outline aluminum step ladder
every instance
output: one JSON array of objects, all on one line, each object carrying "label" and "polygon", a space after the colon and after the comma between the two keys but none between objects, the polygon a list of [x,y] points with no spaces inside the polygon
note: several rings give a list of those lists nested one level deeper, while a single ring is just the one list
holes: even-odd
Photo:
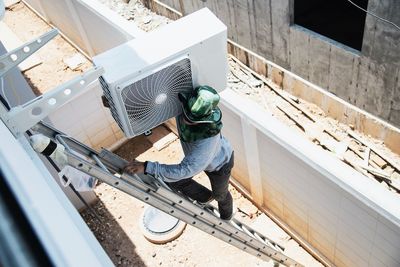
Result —
[{"label": "aluminum step ladder", "polygon": [[162,181],[147,175],[141,174],[132,176],[121,172],[123,168],[128,162],[111,152],[104,149],[99,153],[89,147],[70,137],[60,132],[49,125],[40,122],[31,128],[38,133],[40,133],[65,146],[69,165],[86,173],[152,206],[209,234],[248,253],[266,261],[273,259],[276,263],[288,266],[304,266],[284,254],[284,247],[276,242],[266,237],[235,219],[227,222],[219,218],[218,210],[214,207],[210,205],[202,206],[180,194],[170,190],[166,184]]},{"label": "aluminum step ladder", "polygon": [[[218,210],[210,205],[202,206],[180,194],[171,191],[164,182],[147,175],[128,175],[121,172],[127,161],[109,151],[103,149],[100,153],[48,125],[41,121],[54,110],[71,99],[76,95],[82,92],[87,85],[98,78],[103,72],[102,68],[96,67],[21,106],[14,107],[10,110],[2,103],[0,103],[0,118],[17,138],[25,138],[24,133],[31,130],[44,135],[65,146],[69,165],[86,173],[162,211],[236,247],[266,261],[272,260],[279,264],[287,266],[304,266],[285,255],[283,246],[259,233],[235,219],[227,222],[219,218]],[[57,35],[58,31],[54,29],[34,40],[0,57],[0,77],[4,76],[7,72],[16,66]]]}]

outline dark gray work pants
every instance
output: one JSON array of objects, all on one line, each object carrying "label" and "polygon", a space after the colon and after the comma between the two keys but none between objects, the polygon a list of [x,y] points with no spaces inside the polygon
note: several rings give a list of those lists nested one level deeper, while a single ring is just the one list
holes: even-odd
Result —
[{"label": "dark gray work pants", "polygon": [[234,163],[234,154],[232,153],[231,157],[228,163],[222,166],[221,170],[210,172],[204,171],[209,178],[212,190],[211,191],[191,178],[181,180],[177,182],[168,183],[169,186],[187,196],[201,203],[206,203],[213,197],[218,203],[218,207],[221,219],[230,219],[232,215],[233,210],[233,202],[232,197],[228,189],[229,184],[229,180]]}]

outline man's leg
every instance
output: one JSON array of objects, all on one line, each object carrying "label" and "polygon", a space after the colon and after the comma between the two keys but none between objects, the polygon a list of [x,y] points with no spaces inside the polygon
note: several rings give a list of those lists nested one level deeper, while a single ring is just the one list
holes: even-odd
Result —
[{"label": "man's leg", "polygon": [[229,184],[229,180],[231,173],[231,169],[233,168],[234,160],[233,152],[230,161],[223,166],[219,171],[211,172],[206,172],[206,173],[210,180],[213,195],[214,199],[218,202],[218,207],[221,219],[231,219],[233,212],[233,200],[231,195],[228,189]]},{"label": "man's leg", "polygon": [[205,203],[210,200],[212,196],[212,192],[208,189],[202,185],[198,183],[191,178],[187,179],[183,179],[179,181],[170,183],[167,183],[169,186],[187,196],[202,203]]}]

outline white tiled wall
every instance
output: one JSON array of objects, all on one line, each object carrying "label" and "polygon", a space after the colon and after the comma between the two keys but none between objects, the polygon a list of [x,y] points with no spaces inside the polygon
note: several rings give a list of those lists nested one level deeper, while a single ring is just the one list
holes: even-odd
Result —
[{"label": "white tiled wall", "polygon": [[[389,193],[377,183],[368,179],[329,154],[316,147],[309,141],[298,136],[290,129],[276,120],[252,103],[238,96],[233,91],[227,90],[221,94],[224,115],[222,120],[230,122],[223,125],[226,133],[241,132],[239,128],[229,128],[232,126],[241,127],[241,116],[246,116],[257,129],[258,154],[263,193],[263,206],[278,217],[304,240],[328,259],[333,264],[339,266],[400,266],[400,197]],[[246,145],[246,140],[239,140],[235,138],[229,138],[234,147]],[[251,181],[247,181],[241,185],[251,192]],[[245,159],[244,154],[236,153],[236,160],[240,161]],[[243,181],[249,177],[234,177],[239,181]]]},{"label": "white tiled wall", "polygon": [[60,108],[50,115],[49,118],[52,123],[56,128],[80,141],[93,148],[98,150],[102,147],[110,147],[124,136],[122,132],[112,117],[109,110],[103,107],[101,99],[102,92],[98,81],[94,87]]}]

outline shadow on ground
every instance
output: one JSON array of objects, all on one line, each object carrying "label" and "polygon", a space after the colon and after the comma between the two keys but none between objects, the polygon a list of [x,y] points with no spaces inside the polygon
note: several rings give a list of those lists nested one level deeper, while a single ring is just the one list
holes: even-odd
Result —
[{"label": "shadow on ground", "polygon": [[144,267],[146,266],[141,258],[136,252],[136,246],[121,227],[118,222],[105,206],[103,202],[100,199],[96,204],[92,206],[95,211],[101,220],[101,222],[92,215],[87,209],[81,213],[83,218],[96,237],[99,242],[110,258],[115,266],[127,266]]},{"label": "shadow on ground", "polygon": [[129,161],[133,161],[137,157],[152,147],[152,143],[143,135],[141,135],[130,139],[121,145],[114,153],[125,159]]}]

